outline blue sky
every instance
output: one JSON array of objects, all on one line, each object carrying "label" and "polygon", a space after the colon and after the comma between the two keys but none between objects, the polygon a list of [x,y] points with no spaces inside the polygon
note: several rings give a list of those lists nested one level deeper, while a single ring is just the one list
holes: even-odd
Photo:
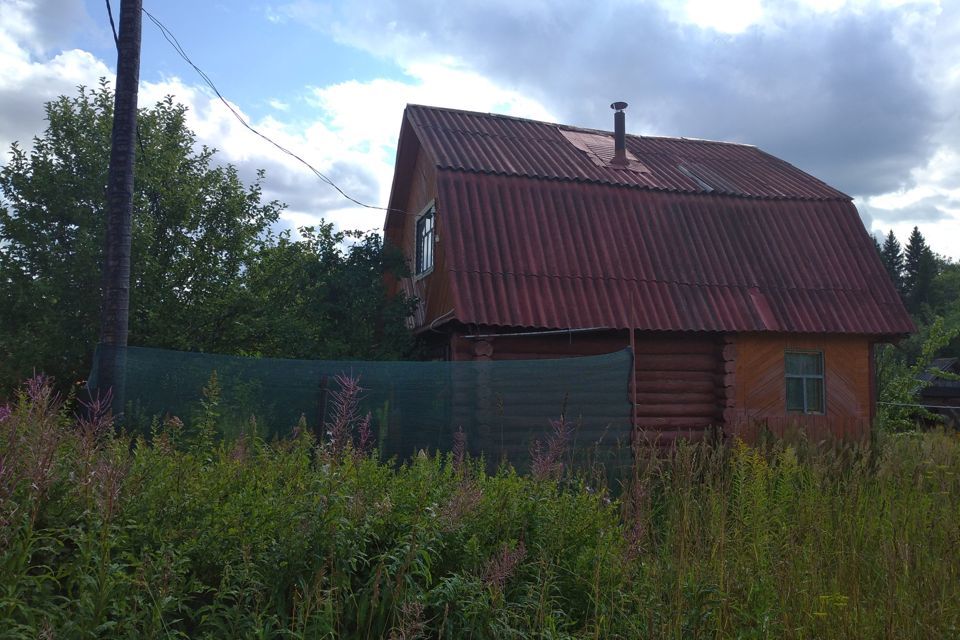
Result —
[{"label": "blue sky", "polygon": [[[382,206],[387,200],[403,104],[414,102],[495,112],[606,129],[611,128],[610,101],[627,100],[627,132],[728,140],[758,145],[854,196],[866,226],[877,234],[892,228],[902,239],[917,224],[938,252],[960,259],[960,1],[890,0],[606,0],[462,0],[454,4],[422,0],[279,0],[272,2],[198,2],[145,0],[145,7],[165,23],[196,62],[251,124],[304,156],[356,198]],[[114,73],[115,55],[104,3],[93,0],[0,0],[0,145],[28,141],[42,129],[43,102]],[[244,130],[166,43],[152,23],[144,19],[141,105],[170,94],[190,108],[189,122],[201,143],[218,148],[221,161],[234,163],[249,181],[259,167],[267,170],[266,195],[289,204],[282,223],[292,227],[326,218],[345,228],[378,228],[383,213],[355,208],[305,170]]]},{"label": "blue sky", "polygon": [[[251,118],[260,119],[277,111],[270,102],[285,104],[292,118],[307,119],[311,114],[303,99],[304,86],[326,86],[352,80],[366,81],[381,77],[403,77],[403,70],[387,60],[319,35],[316,29],[283,15],[269,5],[260,3],[194,2],[182,0],[148,1],[143,5],[174,33],[193,60],[213,78],[221,92],[240,105]],[[195,79],[183,61],[149,20],[144,19],[141,74],[145,80],[155,81],[172,77]],[[104,60],[114,60],[115,52],[104,1],[84,0],[85,9],[95,28],[75,31],[75,46],[85,48]],[[115,21],[119,18],[119,0],[112,0]]]}]

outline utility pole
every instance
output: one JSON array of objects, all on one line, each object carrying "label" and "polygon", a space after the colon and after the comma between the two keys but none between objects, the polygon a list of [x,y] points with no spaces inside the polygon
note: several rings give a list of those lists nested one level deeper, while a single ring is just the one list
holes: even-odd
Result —
[{"label": "utility pole", "polygon": [[117,71],[110,160],[107,189],[107,211],[102,282],[101,328],[97,367],[98,380],[97,389],[102,392],[113,391],[113,415],[122,414],[125,378],[125,352],[128,336],[131,237],[137,109],[141,44],[142,0],[120,0]]}]

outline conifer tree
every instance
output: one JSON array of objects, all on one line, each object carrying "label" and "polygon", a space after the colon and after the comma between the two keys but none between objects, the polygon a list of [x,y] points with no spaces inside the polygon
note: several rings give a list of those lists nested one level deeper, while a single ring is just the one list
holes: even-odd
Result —
[{"label": "conifer tree", "polygon": [[911,313],[918,313],[922,305],[929,301],[933,281],[936,276],[937,268],[936,258],[916,226],[915,226],[908,240],[904,253],[904,272],[903,285],[904,297],[907,308]]},{"label": "conifer tree", "polygon": [[891,229],[887,235],[884,243],[880,251],[882,261],[891,279],[899,292],[903,295],[903,280],[904,258],[901,246],[892,229]]}]

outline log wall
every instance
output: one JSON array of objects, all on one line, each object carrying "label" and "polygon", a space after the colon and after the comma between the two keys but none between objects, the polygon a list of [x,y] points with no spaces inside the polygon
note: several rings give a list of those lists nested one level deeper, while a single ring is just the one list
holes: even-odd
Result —
[{"label": "log wall", "polygon": [[[635,354],[633,387],[626,387],[627,401],[634,403],[633,417],[639,440],[668,444],[681,437],[693,440],[700,440],[722,424],[724,410],[730,402],[731,390],[725,386],[724,338],[718,334],[699,334],[636,332],[633,339]],[[530,360],[605,354],[631,346],[631,337],[628,331],[599,332],[472,339],[456,333],[451,340],[451,358],[457,360]]]},{"label": "log wall", "polygon": [[701,440],[721,425],[727,393],[724,384],[723,337],[715,334],[662,334],[638,333],[635,337],[635,371],[636,423],[640,440],[655,441],[661,444],[670,444],[682,437],[691,440]]}]

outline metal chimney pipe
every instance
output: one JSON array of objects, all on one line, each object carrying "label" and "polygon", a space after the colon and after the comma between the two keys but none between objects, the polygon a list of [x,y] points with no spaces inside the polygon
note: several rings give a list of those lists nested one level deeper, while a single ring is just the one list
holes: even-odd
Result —
[{"label": "metal chimney pipe", "polygon": [[610,163],[620,165],[627,165],[628,161],[626,156],[625,135],[625,115],[623,110],[629,105],[625,102],[619,101],[611,104],[610,107],[615,110],[614,122],[615,126],[614,131],[615,151],[614,158]]}]

